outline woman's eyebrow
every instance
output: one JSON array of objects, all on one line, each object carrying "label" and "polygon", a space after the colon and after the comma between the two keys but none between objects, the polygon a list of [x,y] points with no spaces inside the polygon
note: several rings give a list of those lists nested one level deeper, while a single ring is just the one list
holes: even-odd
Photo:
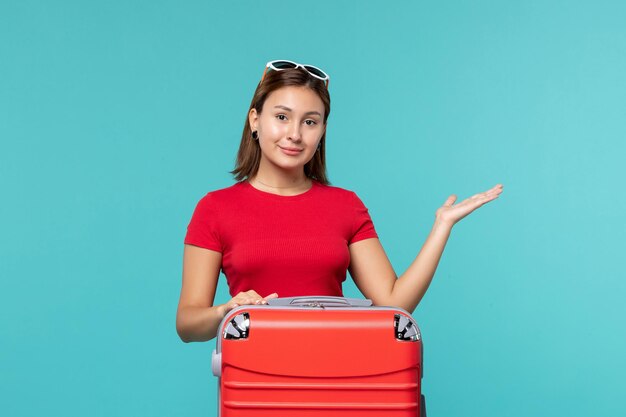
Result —
[{"label": "woman's eyebrow", "polygon": [[[287,111],[292,111],[292,109],[286,106],[281,105],[277,105],[273,107],[283,109]],[[321,117],[322,117],[321,113],[320,113],[317,111],[310,111],[305,113],[304,114],[304,115],[315,114]]]}]

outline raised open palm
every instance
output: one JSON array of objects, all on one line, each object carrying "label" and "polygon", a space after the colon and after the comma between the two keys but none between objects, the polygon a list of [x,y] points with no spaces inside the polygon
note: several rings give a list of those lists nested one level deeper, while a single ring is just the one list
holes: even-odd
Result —
[{"label": "raised open palm", "polygon": [[450,225],[451,226],[481,206],[497,198],[502,193],[503,189],[502,184],[498,184],[489,190],[475,195],[462,201],[458,204],[454,204],[457,198],[457,195],[451,195],[445,202],[436,212],[436,217],[441,221]]}]

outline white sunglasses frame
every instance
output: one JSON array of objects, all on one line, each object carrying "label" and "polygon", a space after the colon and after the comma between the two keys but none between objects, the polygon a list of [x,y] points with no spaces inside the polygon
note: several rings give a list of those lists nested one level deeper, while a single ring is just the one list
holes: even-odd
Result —
[{"label": "white sunglasses frame", "polygon": [[[303,69],[312,76],[325,82],[328,89],[329,81],[329,77],[327,73],[321,69],[315,66],[308,64],[301,64],[293,61],[287,60],[281,59],[283,60],[274,60],[267,62],[266,66],[265,66],[263,75],[261,80],[262,82],[267,72],[267,68],[277,71],[282,71],[287,69],[283,68],[276,68],[273,64],[276,62],[286,62],[295,65],[293,69],[297,68],[301,68]],[[324,74],[326,74],[324,78],[312,73],[306,69],[306,66],[313,68],[319,71]]]}]

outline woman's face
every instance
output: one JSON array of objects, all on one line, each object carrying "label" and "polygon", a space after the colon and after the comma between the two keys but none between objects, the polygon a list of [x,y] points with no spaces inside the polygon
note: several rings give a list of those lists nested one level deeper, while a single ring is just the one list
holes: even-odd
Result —
[{"label": "woman's face", "polygon": [[265,164],[269,163],[279,168],[290,171],[304,169],[304,165],[313,158],[325,129],[323,122],[324,110],[324,104],[315,92],[306,87],[288,86],[274,91],[269,95],[264,103],[261,115],[253,108],[249,114],[249,122],[253,131],[257,130],[261,152],[261,167]]}]

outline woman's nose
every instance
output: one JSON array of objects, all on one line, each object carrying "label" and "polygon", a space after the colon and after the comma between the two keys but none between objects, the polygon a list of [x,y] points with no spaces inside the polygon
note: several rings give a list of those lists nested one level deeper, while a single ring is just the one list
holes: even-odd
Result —
[{"label": "woman's nose", "polygon": [[295,142],[297,142],[301,140],[302,139],[301,135],[300,126],[299,124],[294,124],[294,125],[290,127],[289,138],[291,140]]}]

